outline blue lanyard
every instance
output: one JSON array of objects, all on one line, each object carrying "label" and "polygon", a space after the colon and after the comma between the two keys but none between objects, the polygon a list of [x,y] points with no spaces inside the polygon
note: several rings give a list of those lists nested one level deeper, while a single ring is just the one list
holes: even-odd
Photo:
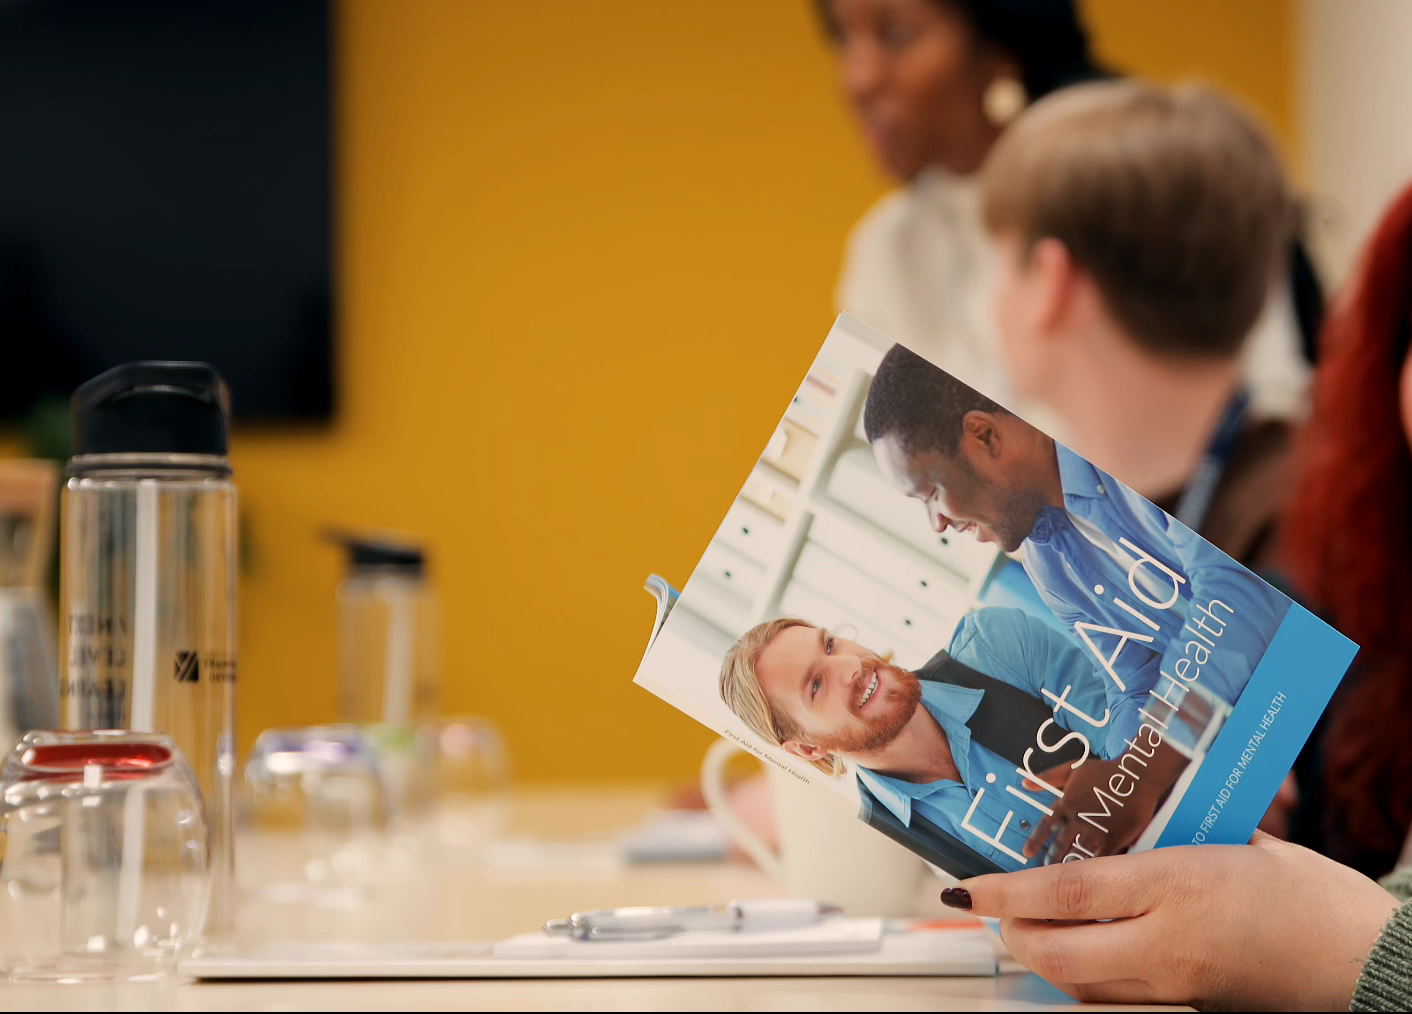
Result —
[{"label": "blue lanyard", "polygon": [[1193,531],[1199,533],[1208,514],[1215,494],[1244,427],[1250,404],[1250,394],[1243,386],[1231,399],[1194,475],[1186,487],[1177,505],[1175,517]]}]

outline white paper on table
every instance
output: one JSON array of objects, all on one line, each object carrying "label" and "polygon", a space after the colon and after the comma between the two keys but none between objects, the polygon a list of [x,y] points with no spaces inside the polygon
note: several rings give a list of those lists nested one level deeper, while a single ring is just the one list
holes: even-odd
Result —
[{"label": "white paper on table", "polygon": [[766,957],[875,952],[881,947],[883,924],[880,918],[851,919],[835,918],[792,930],[748,932],[709,931],[685,932],[657,939],[639,940],[579,940],[564,936],[541,933],[519,935],[495,945],[492,952],[495,958],[597,960]]},{"label": "white paper on table", "polygon": [[465,943],[274,944],[252,952],[207,954],[181,962],[178,973],[201,979],[352,980],[516,978],[520,979],[669,977],[992,976],[998,969],[989,931],[977,923],[915,929],[880,926],[880,920],[837,920],[854,924],[835,935],[836,928],[813,927],[821,935],[812,948],[799,947],[798,933],[769,935],[796,937],[793,954],[760,949],[765,934],[719,934],[753,946],[747,951],[726,952],[719,945],[709,953],[693,955],[686,950],[635,957],[620,951],[598,950],[598,957],[584,957],[583,947],[600,947],[602,943],[585,944],[562,957],[538,956],[507,957],[498,948],[511,946],[519,937],[499,944]]}]

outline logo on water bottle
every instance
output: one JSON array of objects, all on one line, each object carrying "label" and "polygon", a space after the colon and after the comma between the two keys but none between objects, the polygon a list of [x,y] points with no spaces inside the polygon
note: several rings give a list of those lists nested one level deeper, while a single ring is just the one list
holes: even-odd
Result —
[{"label": "logo on water bottle", "polygon": [[194,651],[177,651],[174,660],[174,677],[177,682],[190,683],[200,682],[200,664],[198,652]]}]

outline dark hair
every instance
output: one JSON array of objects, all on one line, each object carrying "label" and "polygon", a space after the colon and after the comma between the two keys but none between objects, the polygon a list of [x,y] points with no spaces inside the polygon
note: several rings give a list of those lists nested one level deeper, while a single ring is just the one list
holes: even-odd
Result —
[{"label": "dark hair", "polygon": [[1006,413],[1004,408],[903,346],[894,344],[882,359],[869,390],[864,412],[864,432],[869,443],[894,434],[907,454],[938,449],[953,456],[959,447],[963,419],[968,412],[977,410],[993,413]]},{"label": "dark hair", "polygon": [[[1110,72],[1094,61],[1089,50],[1088,36],[1074,0],[931,0],[959,12],[981,40],[1002,51],[1017,63],[1028,98],[1033,101],[1067,85],[1110,76]],[[815,6],[825,27],[832,33],[831,0],[816,0]]]},{"label": "dark hair", "polygon": [[1060,88],[1084,81],[1107,77],[1109,73],[1092,59],[1086,30],[1081,20],[1074,0],[933,0],[960,9],[982,39],[1009,54],[1020,67],[1021,79],[1030,100],[1034,101]]}]

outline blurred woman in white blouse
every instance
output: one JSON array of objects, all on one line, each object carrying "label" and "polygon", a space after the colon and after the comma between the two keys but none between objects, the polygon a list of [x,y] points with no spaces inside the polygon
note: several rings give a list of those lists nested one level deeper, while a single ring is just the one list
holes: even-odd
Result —
[{"label": "blurred woman in white blouse", "polygon": [[[1013,396],[1001,365],[992,323],[989,248],[979,220],[975,174],[1001,132],[1031,102],[1060,87],[1108,75],[1090,56],[1086,31],[1071,0],[815,0],[836,51],[842,86],[873,157],[900,185],[866,213],[851,233],[837,295],[839,306],[1044,427],[1063,434],[1063,422]],[[1318,287],[1301,249],[1295,246],[1289,277],[1278,284],[1244,348],[1254,414],[1292,419],[1303,413],[1313,339],[1323,312]]]}]

